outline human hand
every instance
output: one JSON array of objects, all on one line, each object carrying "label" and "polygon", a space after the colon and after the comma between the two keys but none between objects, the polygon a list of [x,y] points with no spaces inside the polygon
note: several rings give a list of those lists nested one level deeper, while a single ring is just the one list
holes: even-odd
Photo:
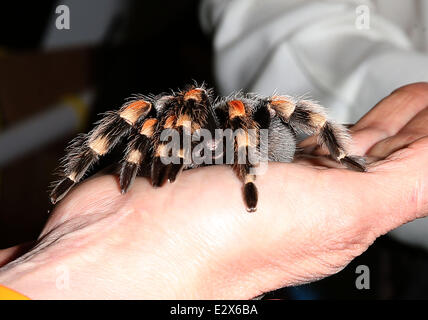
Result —
[{"label": "human hand", "polygon": [[337,168],[335,163],[322,156],[301,159],[292,164],[270,163],[266,173],[258,177],[259,205],[256,213],[247,214],[242,200],[241,184],[230,168],[223,165],[184,171],[178,180],[159,189],[153,189],[146,179],[138,178],[127,194],[121,195],[116,176],[101,176],[90,179],[76,188],[57,206],[42,233],[35,248],[0,270],[0,282],[33,298],[160,299],[248,299],[276,288],[314,281],[338,272],[363,251],[379,236],[405,223],[428,214],[428,196],[426,190],[428,179],[428,84],[414,84],[400,89],[382,101],[352,128],[354,139],[353,154],[368,154],[370,163],[366,174]]}]

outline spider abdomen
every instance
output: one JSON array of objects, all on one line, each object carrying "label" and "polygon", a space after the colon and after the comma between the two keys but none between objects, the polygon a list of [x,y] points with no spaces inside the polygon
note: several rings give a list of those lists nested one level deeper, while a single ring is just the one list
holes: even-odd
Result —
[{"label": "spider abdomen", "polygon": [[[268,141],[268,151],[269,161],[276,162],[292,162],[296,151],[296,134],[288,125],[284,125],[279,118],[275,117],[271,121],[268,134],[269,134]],[[261,148],[265,147],[262,141],[261,145]],[[264,141],[266,140],[264,139],[261,140]]]}]

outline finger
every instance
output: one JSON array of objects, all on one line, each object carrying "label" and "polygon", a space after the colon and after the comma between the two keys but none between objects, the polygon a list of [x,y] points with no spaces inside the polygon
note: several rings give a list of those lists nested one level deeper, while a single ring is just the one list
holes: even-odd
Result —
[{"label": "finger", "polygon": [[415,83],[400,88],[396,90],[390,95],[380,102],[369,112],[351,128],[356,144],[361,151],[366,151],[376,143],[380,141],[396,134],[416,115],[428,106],[428,83]]},{"label": "finger", "polygon": [[[417,114],[428,106],[428,83],[415,83],[399,88],[381,101],[370,111],[353,126],[348,129],[352,132],[353,140],[352,153],[358,154],[362,154],[375,144],[380,141],[394,135],[398,132]],[[300,143],[299,147],[316,154],[326,154],[318,148],[313,148],[316,142],[315,138],[311,137]]]},{"label": "finger", "polygon": [[[415,83],[399,88],[381,101],[370,111],[353,126],[351,125],[349,129],[353,137],[353,144],[350,149],[352,154],[365,154],[370,147],[382,140],[394,135],[402,129],[415,115],[428,106],[428,83]],[[305,151],[319,155],[326,154],[325,150],[315,147],[316,141],[315,137],[310,137],[299,144]]]},{"label": "finger", "polygon": [[394,152],[405,147],[419,139],[428,136],[428,108],[422,111],[415,116],[408,124],[395,135],[381,141],[372,147],[368,152],[369,155],[380,158],[384,158],[388,156]]},{"label": "finger", "polygon": [[384,212],[383,217],[377,217],[384,220],[384,229],[381,234],[385,233],[403,224],[411,221],[415,219],[424,217],[428,215],[428,194],[427,190],[428,174],[428,166],[425,165],[428,163],[428,137],[424,137],[414,142],[407,148],[391,154],[388,158],[372,168],[372,172],[382,180],[382,186],[383,192],[387,193],[390,198],[388,206],[392,208],[391,213]]},{"label": "finger", "polygon": [[427,108],[426,108],[420,112],[402,129],[400,131],[398,134],[412,134],[419,137],[423,136],[428,135],[428,99],[427,101]]},{"label": "finger", "polygon": [[396,90],[380,102],[360,120],[351,128],[355,131],[367,128],[377,128],[390,135],[396,134],[402,128],[420,111],[428,106],[428,83],[417,83],[413,84],[407,85]]}]

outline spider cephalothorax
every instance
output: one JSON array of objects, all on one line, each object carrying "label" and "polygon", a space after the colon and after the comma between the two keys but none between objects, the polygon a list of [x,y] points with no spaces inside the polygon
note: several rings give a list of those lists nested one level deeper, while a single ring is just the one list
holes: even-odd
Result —
[{"label": "spider cephalothorax", "polygon": [[121,191],[125,193],[137,175],[150,177],[153,186],[160,187],[168,180],[173,183],[181,171],[199,166],[222,163],[230,164],[244,184],[243,191],[245,204],[248,211],[252,212],[256,210],[258,194],[255,184],[257,169],[262,161],[292,162],[296,148],[296,131],[311,135],[318,134],[318,144],[326,146],[332,158],[349,168],[359,171],[365,171],[363,157],[349,156],[347,146],[351,140],[346,128],[327,119],[324,109],[312,101],[295,99],[289,96],[278,96],[264,97],[257,95],[239,93],[223,98],[213,99],[212,92],[203,86],[190,86],[186,90],[155,96],[136,96],[127,102],[117,111],[107,112],[93,130],[74,139],[67,149],[61,172],[62,178],[55,184],[51,194],[51,201],[55,203],[63,198],[70,189],[83,178],[90,168],[103,156],[117,145],[127,141],[123,158],[120,164],[119,176]]}]

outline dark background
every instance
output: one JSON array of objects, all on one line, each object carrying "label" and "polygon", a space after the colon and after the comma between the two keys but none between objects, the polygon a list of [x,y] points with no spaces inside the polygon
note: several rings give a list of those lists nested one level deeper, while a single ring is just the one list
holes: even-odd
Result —
[{"label": "dark background", "polygon": [[[50,109],[66,95],[76,94],[91,87],[95,94],[88,120],[80,130],[88,130],[91,123],[97,119],[99,113],[120,107],[126,97],[134,93],[156,93],[178,88],[194,80],[206,83],[213,88],[211,39],[201,31],[197,17],[198,1],[130,1],[130,6],[112,23],[102,42],[44,51],[42,41],[58,3],[54,1],[33,1],[25,4],[4,0],[0,4],[0,135],[5,131]],[[399,243],[386,236],[377,240],[366,253],[356,259],[343,271],[324,280],[302,287],[281,289],[268,294],[265,298],[316,299],[336,298],[341,299],[392,299],[396,298],[415,299],[428,298],[428,279],[425,273],[428,266],[428,256],[426,251]],[[48,187],[53,178],[52,174],[64,152],[65,145],[79,130],[57,137],[50,142],[11,161],[0,167],[0,248],[5,248],[37,238],[52,208],[48,200]],[[370,290],[359,290],[355,289],[356,267],[363,264],[370,268]]]}]

